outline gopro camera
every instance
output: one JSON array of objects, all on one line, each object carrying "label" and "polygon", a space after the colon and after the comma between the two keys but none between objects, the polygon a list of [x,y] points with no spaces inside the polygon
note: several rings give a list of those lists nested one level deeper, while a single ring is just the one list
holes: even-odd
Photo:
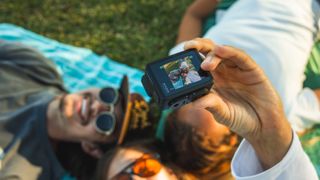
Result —
[{"label": "gopro camera", "polygon": [[142,83],[146,91],[149,96],[154,98],[155,102],[158,103],[161,108],[165,109],[170,108],[175,109],[180,107],[208,93],[211,88],[213,84],[213,79],[209,72],[203,71],[200,67],[202,60],[199,54],[195,49],[191,49],[170,56],[166,58],[155,61],[149,64],[147,64],[146,68],[145,73],[142,78]]}]

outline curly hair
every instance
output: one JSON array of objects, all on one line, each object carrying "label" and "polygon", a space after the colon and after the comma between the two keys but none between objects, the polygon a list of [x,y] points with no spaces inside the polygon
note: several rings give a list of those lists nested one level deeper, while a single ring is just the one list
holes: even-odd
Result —
[{"label": "curly hair", "polygon": [[197,175],[199,177],[203,177],[200,179],[216,179],[220,177],[225,175],[230,174],[230,163],[233,156],[238,145],[239,140],[237,135],[235,133],[231,132],[223,137],[223,139],[218,146],[213,141],[213,137],[209,136],[202,132],[198,131],[193,127],[183,121],[179,120],[177,114],[177,110],[171,113],[168,117],[165,126],[165,130],[164,135],[166,147],[170,152],[172,160],[179,166],[187,171]]}]

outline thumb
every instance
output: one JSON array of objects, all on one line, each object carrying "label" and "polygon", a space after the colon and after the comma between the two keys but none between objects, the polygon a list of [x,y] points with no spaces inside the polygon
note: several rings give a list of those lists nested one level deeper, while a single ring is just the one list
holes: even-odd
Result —
[{"label": "thumb", "polygon": [[191,105],[195,108],[199,108],[208,110],[214,117],[218,122],[227,126],[230,127],[232,124],[231,120],[228,106],[226,102],[213,90],[210,90],[212,91],[208,94],[202,97],[191,103]]}]

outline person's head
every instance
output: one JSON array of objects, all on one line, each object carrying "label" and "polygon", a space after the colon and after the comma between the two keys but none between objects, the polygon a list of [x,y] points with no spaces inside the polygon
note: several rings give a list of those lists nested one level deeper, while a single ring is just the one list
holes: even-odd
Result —
[{"label": "person's head", "polygon": [[140,141],[129,144],[122,147],[118,147],[107,152],[104,156],[100,161],[97,168],[95,179],[100,180],[141,180],[145,179],[154,180],[158,179],[161,180],[178,180],[176,179],[191,180],[196,179],[195,176],[186,173],[172,163],[167,157],[167,153],[159,141],[151,140],[145,141]]},{"label": "person's head", "polygon": [[195,109],[190,105],[186,105],[172,112],[168,117],[165,126],[165,139],[164,139],[166,146],[171,153],[171,157],[174,162],[182,168],[199,176],[205,176],[202,178],[216,179],[229,173],[230,171],[230,162],[238,144],[238,138],[234,133],[230,132],[228,128],[216,122],[210,112],[204,109]]},{"label": "person's head", "polygon": [[130,111],[130,99],[128,87],[128,78],[125,76],[122,81],[119,89],[105,88],[100,89],[96,88],[90,89],[76,93],[65,94],[57,97],[49,104],[47,112],[47,129],[50,138],[56,141],[85,142],[96,142],[114,144],[120,144],[123,140],[125,132],[126,132],[128,115]]},{"label": "person's head", "polygon": [[178,69],[174,70],[172,70],[168,75],[170,80],[174,82],[175,82],[179,79],[180,75],[180,70]]},{"label": "person's head", "polygon": [[190,67],[189,66],[187,62],[183,61],[184,62],[181,62],[179,67],[180,71],[184,73],[188,73]]},{"label": "person's head", "polygon": [[[114,105],[104,103],[100,96],[104,90],[96,88],[74,93],[58,96],[48,107],[48,117],[47,124],[49,136],[54,140],[55,144],[54,151],[60,163],[70,174],[78,179],[86,179],[92,176],[97,162],[97,158],[101,157],[103,153],[101,146],[96,142],[99,142],[110,146],[115,145],[119,137],[122,125],[124,110],[123,106],[125,102],[123,95],[119,93]],[[98,130],[96,124],[98,121],[99,116],[104,116],[104,113],[109,113],[110,117],[114,117],[116,121],[114,129],[112,133],[107,135],[97,131]]]},{"label": "person's head", "polygon": [[[87,139],[92,137],[92,135],[90,136],[87,131],[80,131],[83,127],[92,128],[88,131],[94,133],[95,129],[92,122],[96,120],[97,116],[102,113],[110,111],[111,109],[109,105],[105,104],[101,101],[99,97],[99,93],[102,89],[95,88],[91,89],[88,89],[80,92],[61,95],[54,99],[48,108],[49,118],[60,123],[53,125],[60,126],[56,128],[58,128],[61,130],[58,135],[57,139],[60,139],[73,141],[77,141],[81,139]],[[114,106],[114,114],[115,118],[120,119],[122,111],[121,104],[121,96],[119,101],[117,101]],[[105,140],[110,142],[114,140],[114,136],[110,136]],[[103,134],[96,134],[102,137],[103,137]]]},{"label": "person's head", "polygon": [[[58,142],[56,149],[56,154],[61,164],[70,174],[78,179],[92,179],[95,169],[97,165],[98,158],[101,158],[103,154],[107,151],[116,147],[115,143],[102,144],[98,143],[90,144],[90,142],[86,142],[81,144],[77,143],[65,142]],[[154,112],[151,114],[150,110],[152,109],[144,99],[141,95],[134,93],[130,95],[128,104],[130,104],[130,112],[126,122],[127,122],[127,129],[122,128],[124,123],[119,123],[121,130],[125,130],[126,132],[125,136],[120,144],[129,142],[148,137],[152,134],[154,134],[154,126],[156,118],[153,118]],[[117,142],[119,142],[118,139],[117,137]]]}]

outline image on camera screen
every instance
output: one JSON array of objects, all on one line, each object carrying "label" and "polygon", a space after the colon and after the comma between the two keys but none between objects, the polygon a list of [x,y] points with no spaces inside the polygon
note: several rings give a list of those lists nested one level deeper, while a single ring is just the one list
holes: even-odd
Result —
[{"label": "image on camera screen", "polygon": [[185,57],[165,64],[161,66],[161,69],[164,69],[166,73],[174,88],[174,89],[178,89],[187,85],[190,84],[197,82],[201,80],[201,77],[192,63],[192,60],[193,56],[187,56]]}]

